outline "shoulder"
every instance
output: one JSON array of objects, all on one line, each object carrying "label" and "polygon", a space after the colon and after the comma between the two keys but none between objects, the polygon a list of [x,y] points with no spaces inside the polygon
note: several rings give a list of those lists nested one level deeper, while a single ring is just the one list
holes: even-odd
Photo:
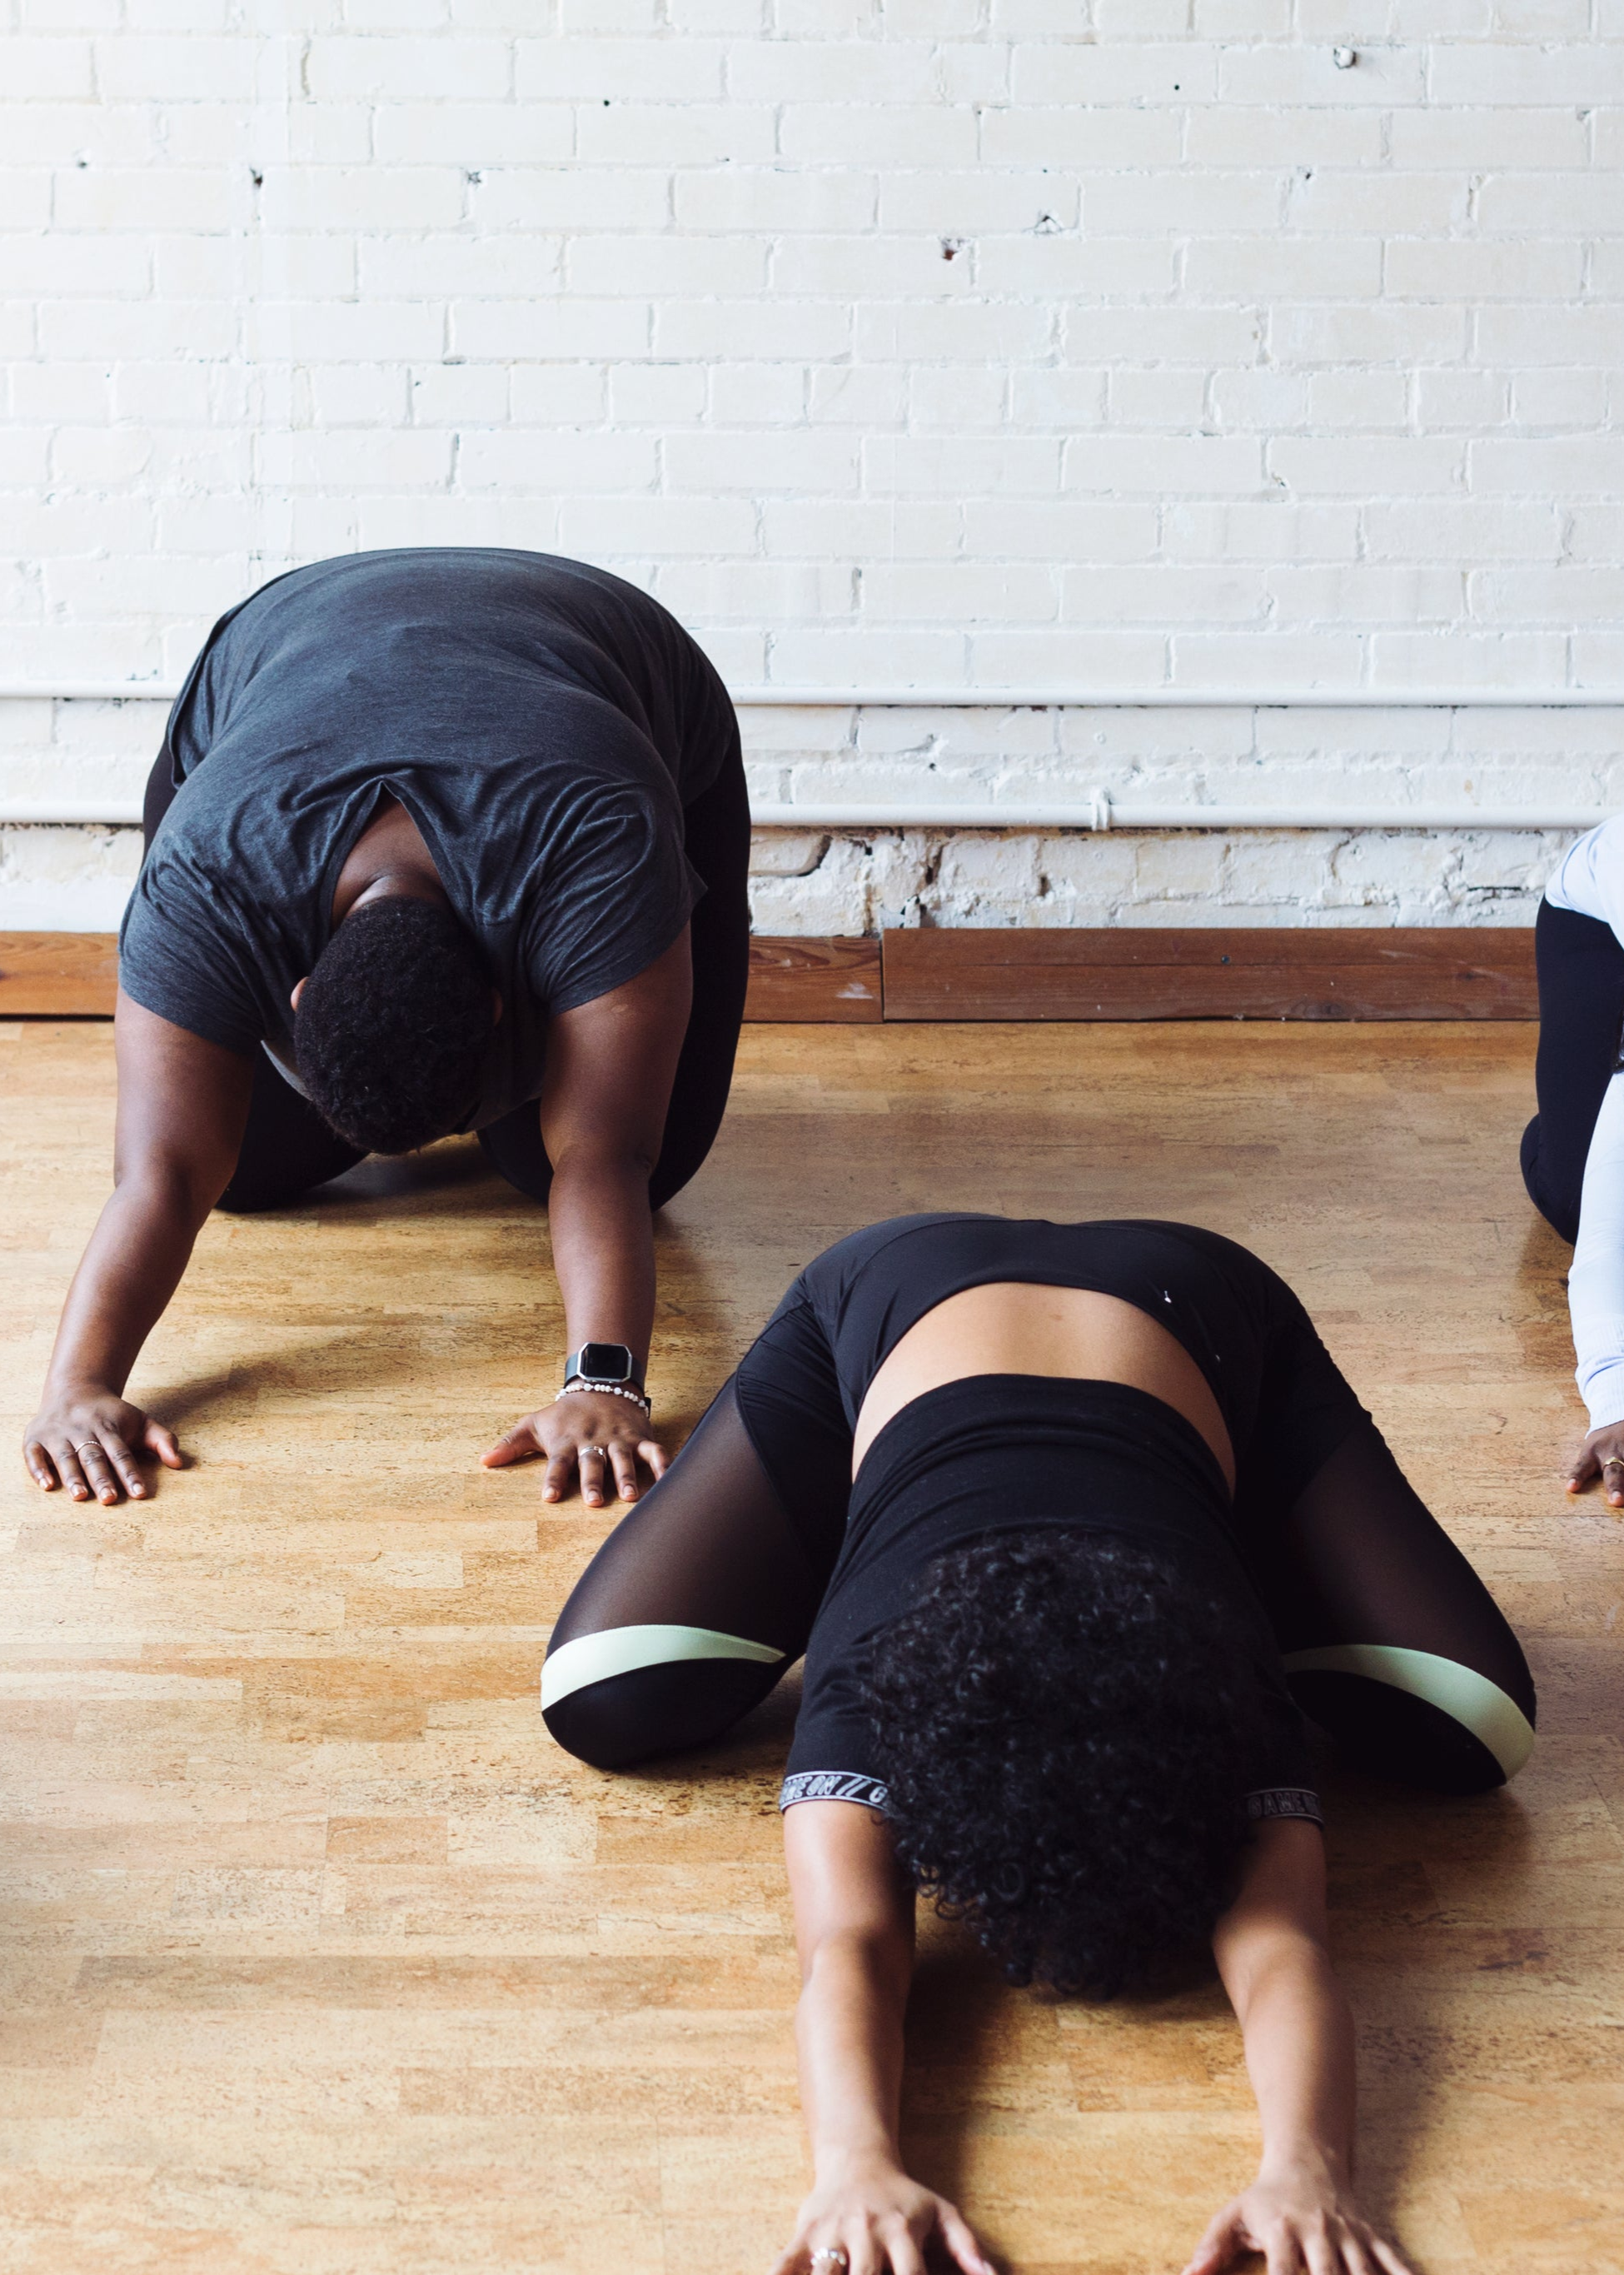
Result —
[{"label": "shoulder", "polygon": [[1585,834],[1563,857],[1546,886],[1545,897],[1553,907],[1599,918],[1624,934],[1624,814],[1613,817]]}]

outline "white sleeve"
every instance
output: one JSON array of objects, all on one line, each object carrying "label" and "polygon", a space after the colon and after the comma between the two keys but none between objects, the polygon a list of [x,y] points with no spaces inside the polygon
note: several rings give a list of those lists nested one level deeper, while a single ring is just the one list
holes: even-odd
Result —
[{"label": "white sleeve", "polygon": [[1617,816],[1591,829],[1567,851],[1545,888],[1545,898],[1554,907],[1595,918],[1608,924],[1624,945],[1624,816]]},{"label": "white sleeve", "polygon": [[1568,1280],[1570,1317],[1577,1364],[1575,1378],[1589,1410],[1591,1431],[1624,1420],[1624,1074],[1616,1072],[1607,1086],[1589,1149],[1582,1183],[1580,1225]]}]

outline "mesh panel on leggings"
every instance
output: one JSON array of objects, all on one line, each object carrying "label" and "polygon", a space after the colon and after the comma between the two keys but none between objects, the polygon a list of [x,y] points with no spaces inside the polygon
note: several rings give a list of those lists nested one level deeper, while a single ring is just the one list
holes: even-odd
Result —
[{"label": "mesh panel on leggings", "polygon": [[809,1557],[744,1430],[732,1379],[714,1402],[676,1460],[610,1536],[578,1583],[555,1629],[548,1651],[608,1629],[646,1627],[699,1628],[772,1647],[782,1656],[770,1665],[717,1658],[673,1659],[589,1684],[547,1708],[548,1727],[565,1749],[604,1768],[708,1742],[763,1697],[803,1651],[828,1577]]},{"label": "mesh panel on leggings", "polygon": [[[1531,1726],[1536,1710],[1534,1685],[1520,1644],[1486,1587],[1411,1487],[1374,1425],[1366,1419],[1347,1437],[1285,1514],[1269,1553],[1256,1559],[1253,1568],[1284,1656],[1329,1645],[1376,1645],[1428,1655],[1483,1676],[1507,1696]],[[1345,1757],[1379,1775],[1442,1790],[1468,1791],[1502,1782],[1505,1771],[1480,1736],[1437,1705],[1367,1674],[1317,1671],[1288,1674],[1291,1689],[1306,1712],[1331,1733]]]}]

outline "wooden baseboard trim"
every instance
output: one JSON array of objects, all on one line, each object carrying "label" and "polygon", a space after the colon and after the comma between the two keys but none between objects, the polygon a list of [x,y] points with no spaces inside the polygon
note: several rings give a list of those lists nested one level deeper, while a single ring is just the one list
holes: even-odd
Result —
[{"label": "wooden baseboard trim", "polygon": [[752,939],[745,1020],[755,1022],[878,1023],[883,1017],[881,993],[881,943],[878,938],[827,936],[803,938],[758,936]]},{"label": "wooden baseboard trim", "polygon": [[883,938],[882,1001],[886,1019],[945,1021],[1052,1020],[1099,1021],[1245,1017],[1298,1020],[1527,1019],[1537,1017],[1532,929],[1387,928],[1137,929],[890,931]]},{"label": "wooden baseboard trim", "polygon": [[[989,930],[894,931],[875,938],[755,938],[751,944],[747,1021],[862,1024],[887,1021],[1107,1021],[1244,1017],[1302,1020],[1530,1019],[1537,1016],[1532,928],[1380,928]],[[0,932],[0,1017],[109,1017],[117,979],[113,934]]]},{"label": "wooden baseboard trim", "polygon": [[[777,938],[763,936],[752,941],[745,1018],[752,1021],[876,1023],[881,1018],[881,947],[876,937]],[[117,939],[111,933],[0,933],[0,1017],[111,1017],[117,988]]]},{"label": "wooden baseboard trim", "polygon": [[0,1017],[111,1017],[117,988],[117,938],[115,934],[56,932],[0,933]]}]

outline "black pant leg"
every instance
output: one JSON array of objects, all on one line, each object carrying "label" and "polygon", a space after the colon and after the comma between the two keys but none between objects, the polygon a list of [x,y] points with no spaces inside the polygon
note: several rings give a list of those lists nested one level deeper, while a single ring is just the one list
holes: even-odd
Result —
[{"label": "black pant leg", "polygon": [[1530,1746],[1537,1702],[1520,1643],[1484,1582],[1407,1481],[1373,1421],[1364,1416],[1269,1529],[1270,1568],[1260,1588],[1282,1655],[1290,1688],[1300,1706],[1333,1738],[1343,1757],[1383,1778],[1437,1791],[1468,1794],[1502,1783],[1520,1767]]},{"label": "black pant leg", "polygon": [[[749,952],[748,869],[750,831],[748,797],[735,728],[733,744],[717,782],[684,812],[685,852],[707,888],[690,919],[694,994],[689,1023],[676,1069],[661,1153],[650,1180],[650,1206],[656,1210],[684,1187],[701,1166],[713,1145],[725,1111],[744,1005]],[[482,1150],[509,1183],[543,1204],[551,1190],[552,1168],[541,1140],[536,1104],[532,1100],[479,1132]]]},{"label": "black pant leg", "polygon": [[1523,1134],[1520,1156],[1525,1185],[1535,1206],[1564,1239],[1576,1239],[1585,1160],[1604,1095],[1618,1062],[1620,1032],[1624,1025],[1624,950],[1605,922],[1541,902],[1536,928],[1540,1027],[1536,1070],[1537,1111]]},{"label": "black pant leg", "polygon": [[256,1056],[249,1115],[235,1170],[217,1206],[229,1213],[249,1214],[288,1206],[309,1191],[353,1168],[367,1156],[330,1128],[312,1104],[287,1082],[262,1049]]},{"label": "black pant leg", "polygon": [[[613,1532],[578,1582],[552,1632],[542,1686],[543,1715],[553,1736],[566,1750],[607,1770],[712,1742],[765,1697],[804,1651],[839,1546],[839,1529],[827,1526],[820,1543],[789,1515],[740,1414],[736,1376],[725,1386],[675,1462]],[[793,1455],[791,1431],[782,1451]]]},{"label": "black pant leg", "polygon": [[[218,1206],[229,1213],[253,1213],[288,1206],[306,1192],[356,1166],[366,1155],[331,1130],[306,1099],[284,1080],[262,1050],[256,1056],[249,1115],[236,1168]],[[143,801],[144,855],[178,792],[167,743],[149,774]]]}]

